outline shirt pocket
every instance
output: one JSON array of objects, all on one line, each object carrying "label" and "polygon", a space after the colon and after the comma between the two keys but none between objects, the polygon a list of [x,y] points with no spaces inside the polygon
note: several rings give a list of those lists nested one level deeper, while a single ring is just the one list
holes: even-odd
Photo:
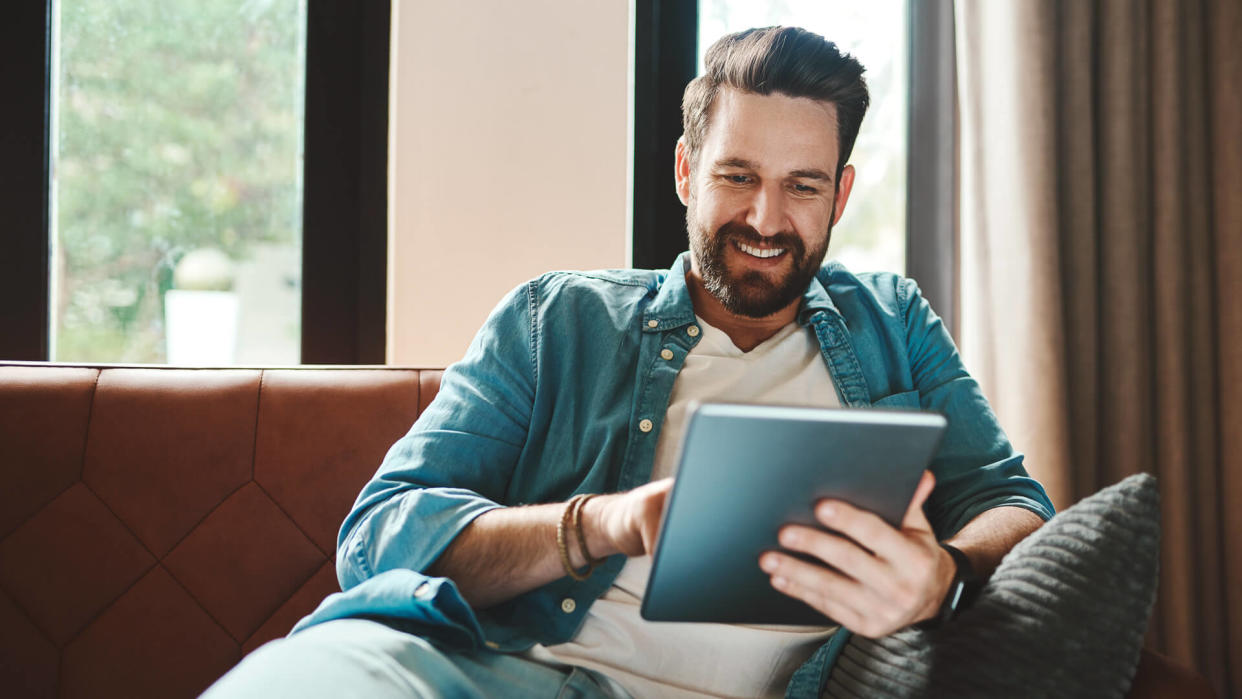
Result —
[{"label": "shirt pocket", "polygon": [[916,409],[921,408],[919,391],[915,390],[892,394],[878,399],[872,402],[872,407],[883,408]]}]

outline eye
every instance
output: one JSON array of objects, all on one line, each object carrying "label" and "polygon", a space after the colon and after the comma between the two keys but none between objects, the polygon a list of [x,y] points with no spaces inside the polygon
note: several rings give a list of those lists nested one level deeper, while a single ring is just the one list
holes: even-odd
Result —
[{"label": "eye", "polygon": [[751,178],[749,175],[741,174],[727,174],[723,176],[725,180],[733,184],[745,185],[751,182]]},{"label": "eye", "polygon": [[802,184],[796,183],[792,186],[796,193],[803,194],[812,195],[818,192],[817,188]]}]

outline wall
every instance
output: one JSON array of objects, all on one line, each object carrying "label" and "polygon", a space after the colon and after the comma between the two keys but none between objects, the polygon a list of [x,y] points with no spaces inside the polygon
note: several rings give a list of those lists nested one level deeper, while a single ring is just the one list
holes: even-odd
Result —
[{"label": "wall", "polygon": [[628,266],[629,5],[619,0],[484,0],[468,3],[394,1],[391,110],[389,292],[387,357],[390,364],[439,367],[457,360],[488,313],[508,290],[543,271]]}]

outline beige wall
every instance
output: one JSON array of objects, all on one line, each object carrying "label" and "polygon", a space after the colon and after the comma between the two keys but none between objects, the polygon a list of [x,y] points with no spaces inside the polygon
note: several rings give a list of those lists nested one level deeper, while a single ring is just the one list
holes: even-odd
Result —
[{"label": "beige wall", "polygon": [[545,270],[628,266],[629,5],[625,0],[483,0],[467,3],[394,0],[390,178],[390,212],[388,362],[401,365],[442,366],[459,359],[476,330],[505,292]]}]

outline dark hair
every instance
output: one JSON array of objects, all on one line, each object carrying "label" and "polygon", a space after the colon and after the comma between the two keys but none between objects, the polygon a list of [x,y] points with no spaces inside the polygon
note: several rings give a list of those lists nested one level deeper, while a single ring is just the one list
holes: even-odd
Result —
[{"label": "dark hair", "polygon": [[705,73],[691,81],[685,89],[682,104],[684,138],[691,162],[695,161],[707,133],[710,109],[721,86],[763,95],[775,92],[794,97],[804,97],[835,104],[836,109],[839,156],[836,175],[838,179],[850,155],[869,102],[869,93],[863,76],[864,68],[855,58],[840,51],[835,44],[819,35],[797,27],[768,27],[747,30],[726,35],[715,42],[705,55]]}]

